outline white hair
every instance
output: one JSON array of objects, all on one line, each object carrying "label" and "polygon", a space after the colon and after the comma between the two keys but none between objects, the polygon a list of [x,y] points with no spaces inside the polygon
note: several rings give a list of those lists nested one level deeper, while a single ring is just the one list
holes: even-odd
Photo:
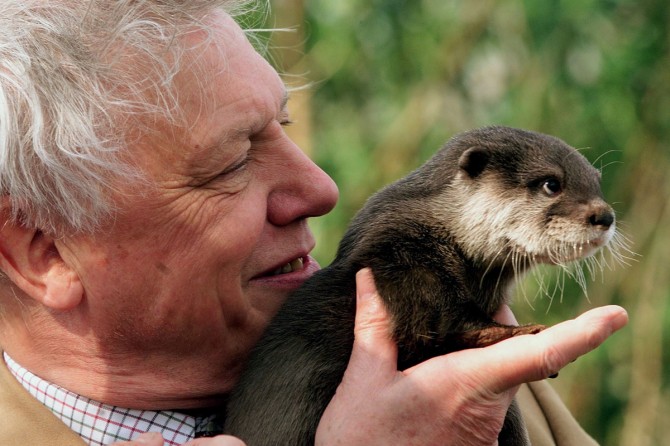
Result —
[{"label": "white hair", "polygon": [[180,48],[176,38],[195,29],[208,30],[202,19],[218,7],[235,16],[258,4],[246,0],[1,0],[0,5],[0,192],[11,213],[11,218],[49,233],[92,232],[114,211],[108,191],[118,179],[137,180],[140,176],[121,157],[128,138],[127,129],[139,124],[138,116],[154,113],[173,121],[178,114],[171,90],[171,80],[180,67]]}]

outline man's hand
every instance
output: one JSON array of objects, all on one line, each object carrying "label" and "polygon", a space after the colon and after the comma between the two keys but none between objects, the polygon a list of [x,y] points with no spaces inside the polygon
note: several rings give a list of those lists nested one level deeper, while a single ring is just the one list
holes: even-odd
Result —
[{"label": "man's hand", "polygon": [[[216,437],[195,439],[184,444],[183,446],[245,446],[245,443],[234,437],[222,435]],[[163,446],[164,442],[163,437],[158,433],[153,432],[142,434],[132,441],[114,443],[109,446]]]},{"label": "man's hand", "polygon": [[[628,319],[625,310],[616,306],[601,307],[588,311],[576,319],[563,322],[537,334],[515,337],[485,348],[465,350],[434,358],[404,371],[397,371],[397,348],[391,337],[391,322],[376,291],[370,270],[363,270],[357,274],[357,307],[354,345],[351,358],[343,380],[321,419],[316,436],[316,445],[386,445],[391,444],[414,445],[495,445],[509,405],[520,384],[543,379],[556,373],[564,366],[603,343],[611,334],[625,325]],[[514,318],[506,307],[498,317],[508,323]]]}]

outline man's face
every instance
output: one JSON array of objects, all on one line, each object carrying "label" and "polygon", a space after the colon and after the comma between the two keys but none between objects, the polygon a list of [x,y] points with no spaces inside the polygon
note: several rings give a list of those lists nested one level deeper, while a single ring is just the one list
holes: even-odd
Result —
[{"label": "man's face", "polygon": [[213,387],[199,389],[203,394],[226,390],[239,372],[240,363],[285,298],[319,267],[308,255],[315,244],[305,218],[329,212],[337,198],[337,190],[331,179],[315,165],[286,136],[281,125],[288,121],[285,87],[274,70],[253,49],[239,27],[224,14],[211,18],[218,31],[204,47],[204,35],[191,35],[186,39],[200,53],[194,62],[198,78],[187,69],[176,80],[178,95],[189,123],[188,129],[159,128],[159,133],[141,136],[132,143],[130,157],[145,173],[150,182],[123,186],[117,195],[118,215],[107,232],[91,237],[78,237],[62,241],[62,256],[76,267],[85,288],[87,311],[91,319],[91,335],[100,337],[103,352],[114,358],[172,364],[179,373],[192,373],[194,388],[200,380]]}]

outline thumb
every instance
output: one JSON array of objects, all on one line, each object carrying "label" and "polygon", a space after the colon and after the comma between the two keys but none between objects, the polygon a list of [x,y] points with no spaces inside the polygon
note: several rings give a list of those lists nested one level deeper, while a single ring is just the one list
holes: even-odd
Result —
[{"label": "thumb", "polygon": [[357,296],[353,347],[348,369],[358,370],[363,369],[369,378],[374,379],[371,373],[376,371],[389,376],[394,375],[397,370],[397,347],[392,338],[392,321],[377,291],[371,270],[367,268],[358,272],[356,276]]}]

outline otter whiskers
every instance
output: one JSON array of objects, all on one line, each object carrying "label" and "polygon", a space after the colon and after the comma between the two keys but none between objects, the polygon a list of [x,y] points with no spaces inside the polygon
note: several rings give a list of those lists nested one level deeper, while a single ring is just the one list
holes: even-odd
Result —
[{"label": "otter whiskers", "polygon": [[[548,298],[549,303],[546,311],[548,312],[557,296],[559,303],[563,301],[566,285],[566,279],[572,280],[578,285],[588,302],[588,283],[596,281],[600,277],[604,281],[606,271],[612,271],[617,266],[628,266],[631,261],[635,261],[637,254],[630,249],[630,239],[618,229],[612,234],[610,242],[593,255],[580,258],[578,254],[582,254],[589,244],[588,240],[575,243],[567,243],[556,245],[552,251],[542,254],[542,258],[547,258],[550,262],[541,262],[537,261],[537,255],[516,250],[516,255],[522,258],[527,263],[522,267],[514,266],[517,289],[531,308],[535,309],[533,303],[541,296]],[[536,293],[532,298],[528,298],[527,287],[523,286],[524,273],[530,269],[537,289]],[[553,268],[541,267],[545,263],[559,268]],[[521,270],[521,275],[515,272]]]}]

